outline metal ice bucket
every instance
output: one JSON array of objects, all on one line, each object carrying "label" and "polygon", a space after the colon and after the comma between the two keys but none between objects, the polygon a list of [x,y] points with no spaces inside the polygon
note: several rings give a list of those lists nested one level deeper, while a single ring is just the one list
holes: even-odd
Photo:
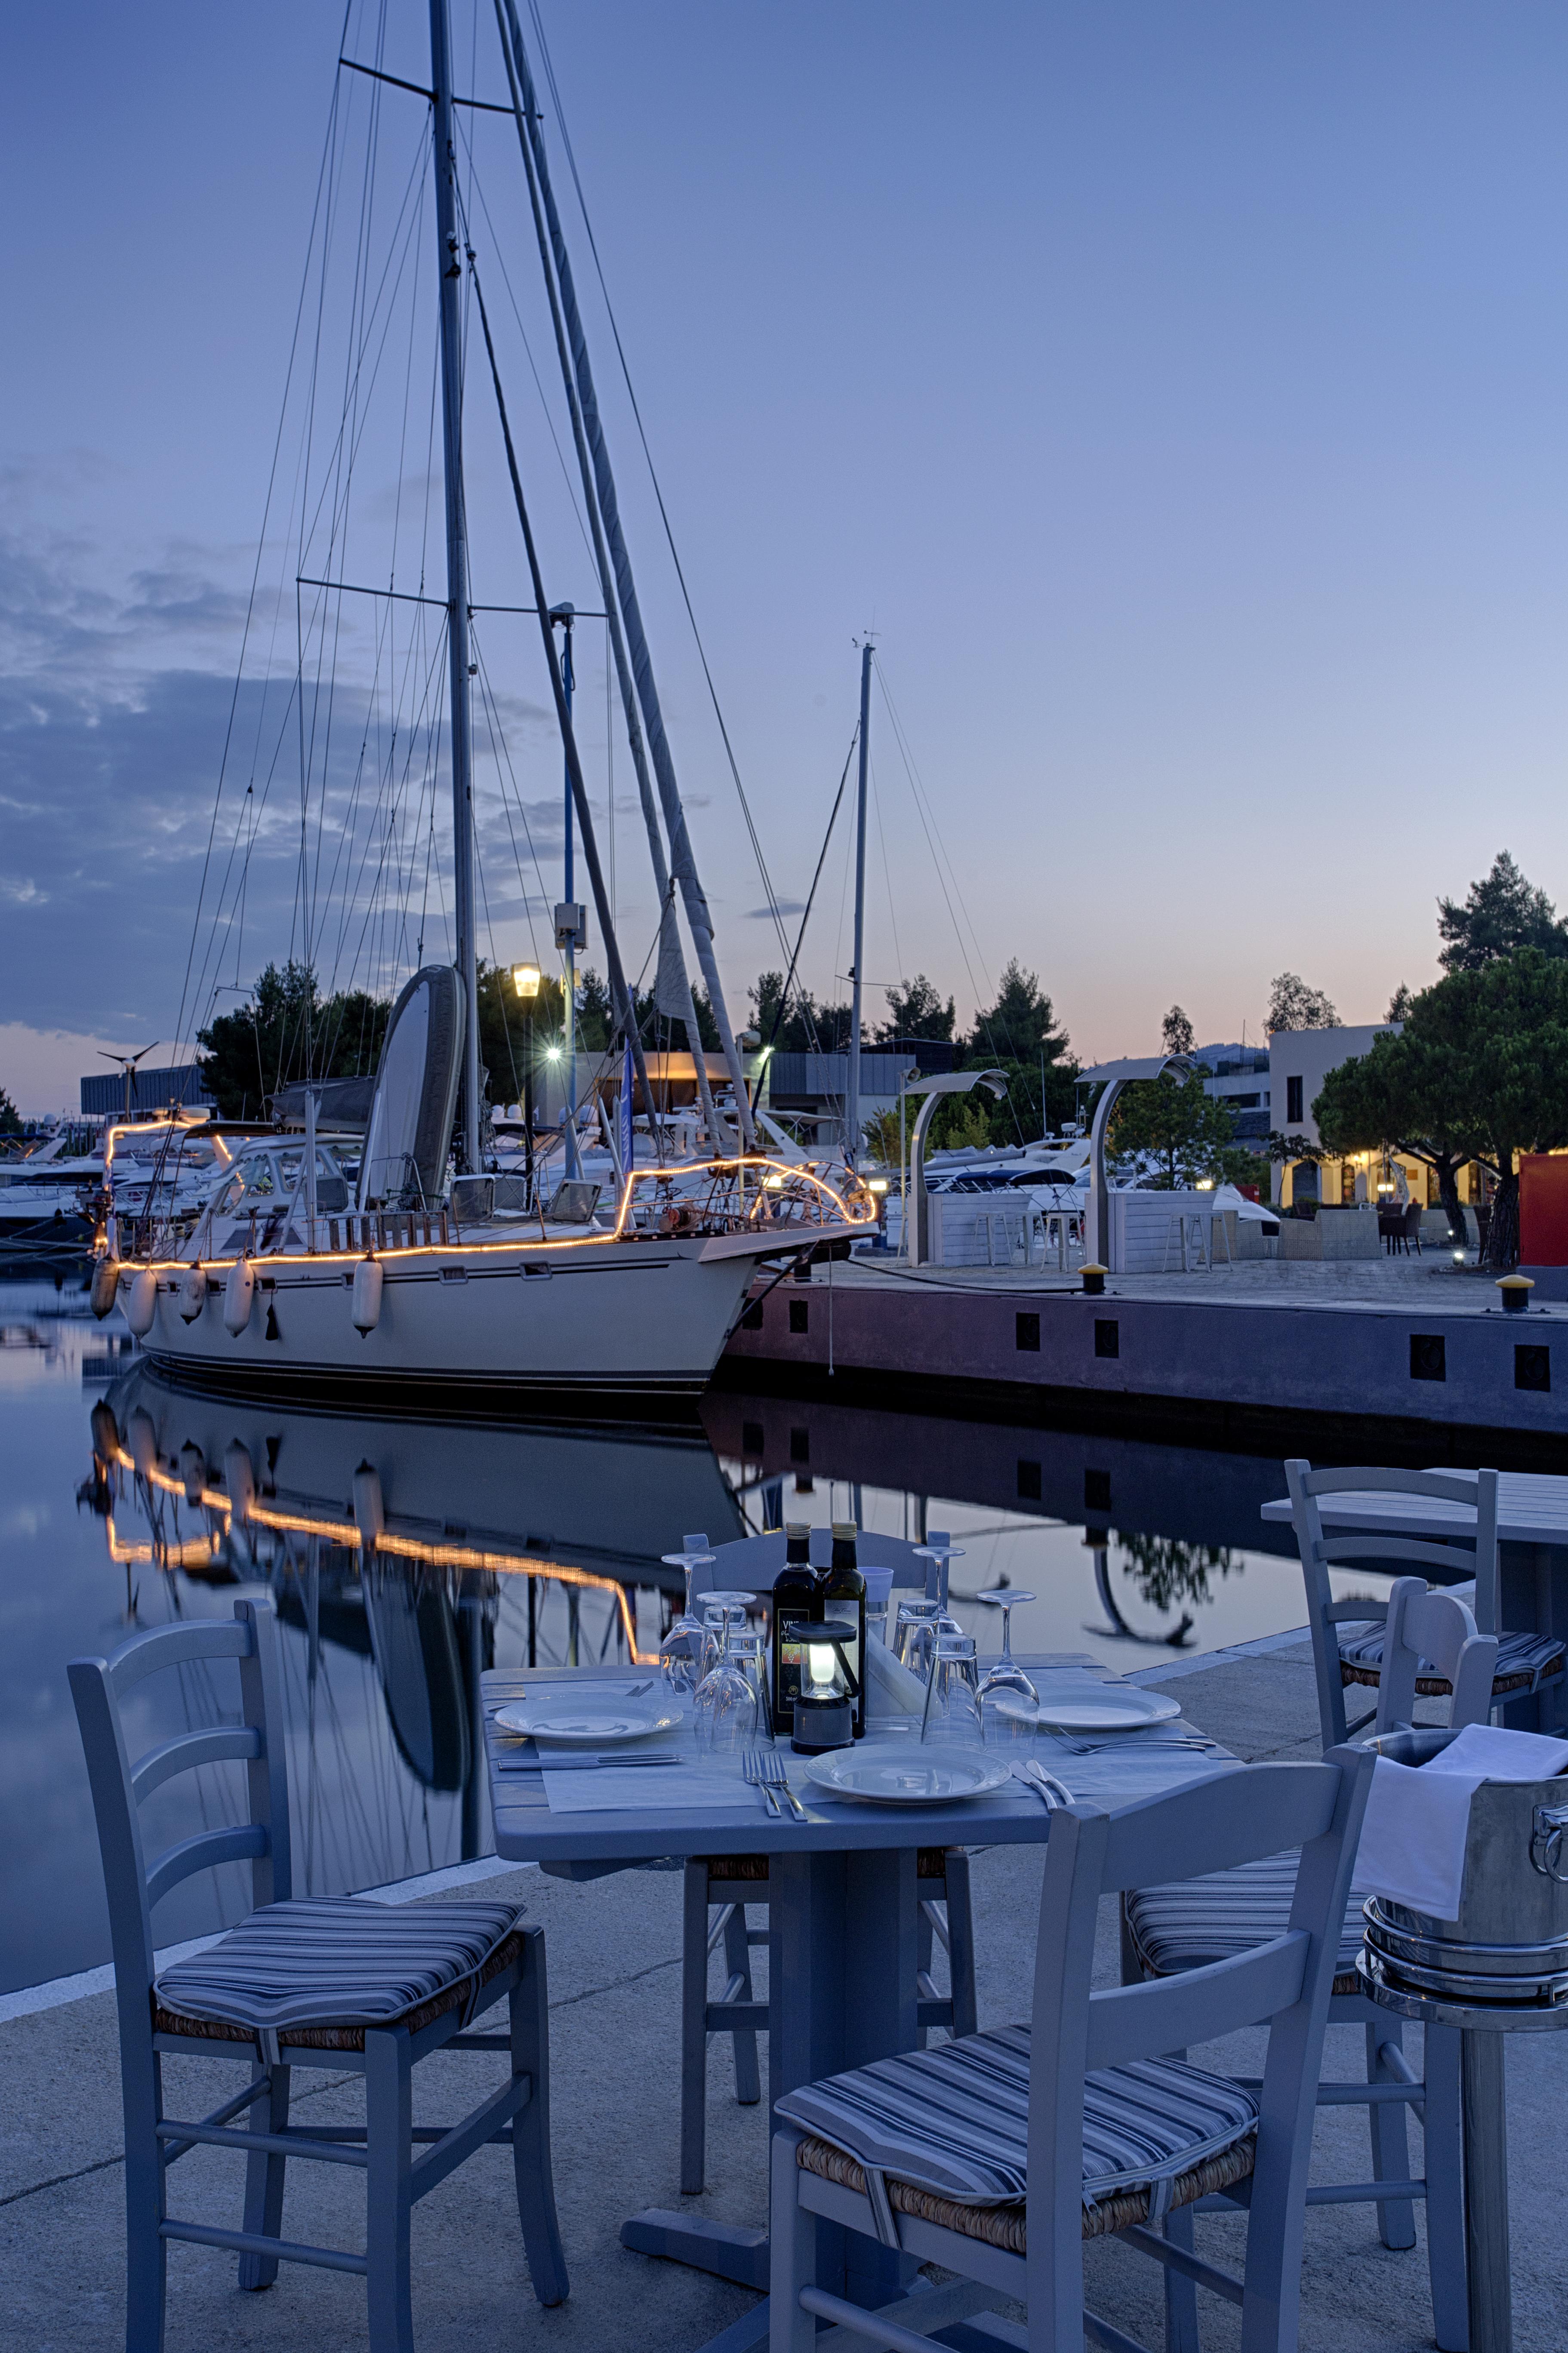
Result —
[{"label": "metal ice bucket", "polygon": [[[1384,1981],[1415,1994],[1459,2004],[1541,2007],[1568,2004],[1568,1774],[1531,1783],[1483,1782],[1472,1797],[1459,1918],[1447,1923],[1375,1896],[1363,1906],[1365,1941]],[[1456,1735],[1437,1730],[1388,1734],[1368,1745],[1398,1764],[1420,1765],[1444,1748]]]}]

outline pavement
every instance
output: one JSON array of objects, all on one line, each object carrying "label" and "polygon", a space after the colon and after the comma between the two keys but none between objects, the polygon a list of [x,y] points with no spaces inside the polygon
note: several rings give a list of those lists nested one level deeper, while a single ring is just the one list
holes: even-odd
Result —
[{"label": "pavement", "polygon": [[[677,2182],[679,1874],[656,1867],[572,1887],[527,1870],[490,1881],[484,1894],[514,1897],[546,1930],[552,2019],[552,2134],[557,2196],[573,2286],[568,2304],[545,2313],[531,2299],[504,2150],[482,2150],[415,2211],[413,2301],[419,2353],[559,2348],[576,2353],[690,2353],[752,2306],[750,2294],[619,2247],[620,2221],[641,2205],[689,2206],[741,2222],[760,2220],[764,2208],[765,2111],[736,2105],[727,2048],[715,2039],[710,2072],[708,2193],[682,2202]],[[123,2222],[117,2045],[111,1995],[101,1993],[6,2020],[0,2034],[0,2353],[103,2353],[122,2331]],[[1558,2353],[1568,2339],[1568,2236],[1563,2230],[1563,2116],[1568,2115],[1568,2037],[1509,2038],[1515,2353]],[[182,2245],[171,2249],[166,2353],[300,2353],[367,2344],[363,2284],[353,2277],[288,2266],[267,2294],[239,2291],[232,2255]],[[1305,2353],[1415,2353],[1433,2343],[1424,2253],[1382,2249],[1369,2206],[1308,2211],[1300,2342]],[[1318,1752],[1310,1656],[1305,1641],[1188,1667],[1169,1681],[1190,1718],[1247,1758],[1311,1757]],[[1038,1851],[1009,1847],[978,1853],[973,1867],[982,2026],[1026,2018],[1041,1858]],[[1085,2253],[1089,2301],[1109,2321],[1152,2347],[1162,2342],[1156,2268],[1124,2247],[1096,2242]],[[292,2168],[285,2233],[349,2246],[361,2244],[362,2179],[345,2168]],[[238,2159],[199,2150],[174,2176],[181,2211],[207,2221],[238,2219]],[[416,2073],[416,2118],[450,2117],[470,2103],[488,2061],[457,2053],[429,2061]],[[1322,2181],[1367,2177],[1365,2110],[1320,2115],[1314,2171]],[[203,2113],[245,2078],[226,2063],[169,2062],[166,2077],[174,2113]],[[354,2078],[301,2077],[300,2121],[353,2118]],[[1246,2232],[1240,2217],[1199,2217],[1199,2252],[1234,2264]],[[1201,2313],[1206,2353],[1228,2353],[1239,2343],[1238,2313],[1204,2295]],[[1193,2053],[1202,2063],[1254,2073],[1260,2037],[1250,2034]],[[1343,2077],[1360,2071],[1360,2031],[1331,2029],[1326,2068]],[[1107,1906],[1097,1964],[1103,1983],[1116,1979],[1116,1927]]]},{"label": "pavement", "polygon": [[[1494,1277],[1470,1261],[1458,1268],[1447,1252],[1429,1251],[1360,1260],[1244,1260],[1185,1272],[1115,1274],[1107,1279],[1107,1296],[1154,1300],[1183,1299],[1197,1303],[1428,1308],[1448,1314],[1500,1313]],[[833,1286],[1079,1295],[1083,1287],[1078,1271],[1060,1274],[1054,1266],[908,1267],[896,1258],[866,1255],[833,1266]],[[1530,1320],[1568,1318],[1568,1303],[1535,1298],[1531,1303]]]}]

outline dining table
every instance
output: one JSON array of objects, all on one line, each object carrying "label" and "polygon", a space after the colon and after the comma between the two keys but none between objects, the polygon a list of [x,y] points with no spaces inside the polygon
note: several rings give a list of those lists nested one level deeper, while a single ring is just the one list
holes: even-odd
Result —
[{"label": "dining table", "polygon": [[[965,1801],[874,1804],[828,1793],[783,1738],[774,1744],[798,1806],[774,1811],[733,1760],[700,1754],[689,1695],[668,1694],[653,1667],[492,1669],[481,1678],[489,1788],[497,1854],[567,1879],[589,1879],[657,1860],[732,1854],[767,1856],[769,2105],[798,2085],[917,2048],[918,1850],[1038,1843],[1048,1837],[1051,1810],[1018,1778]],[[1235,1768],[1237,1759],[1179,1718],[1082,1740],[1037,1732],[1023,1750],[1012,1742],[995,1757],[1034,1756],[1073,1798],[1112,1808]],[[764,2222],[731,2222],[672,2209],[648,2209],[626,2219],[620,2236],[628,2250],[689,2264],[761,2292],[764,2300],[711,2340],[703,2353],[746,2353],[767,2340],[768,2237]],[[679,1707],[679,1725],[644,1744],[671,1757],[664,1766],[620,1764],[616,1750],[586,1766],[510,1732],[496,1720],[501,1708],[569,1691],[600,1698],[656,1695]],[[818,2285],[871,2308],[906,2289],[915,2268],[909,2259],[839,2226],[819,2224]],[[1128,1688],[1087,1653],[1018,1654],[1048,1711],[1053,1704]],[[917,1735],[918,1725],[874,1704],[859,1756]],[[932,2305],[929,2326],[949,2325],[978,2308],[968,2283],[929,2291],[953,2306],[944,2324]]]}]

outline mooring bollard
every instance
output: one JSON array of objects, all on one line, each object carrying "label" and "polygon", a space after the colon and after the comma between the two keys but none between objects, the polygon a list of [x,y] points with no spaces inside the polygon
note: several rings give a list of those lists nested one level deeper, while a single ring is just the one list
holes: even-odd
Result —
[{"label": "mooring bollard", "polygon": [[1097,1297],[1103,1295],[1108,1268],[1094,1262],[1087,1262],[1081,1269],[1083,1295]]},{"label": "mooring bollard", "polygon": [[1504,1314],[1523,1314],[1528,1308],[1530,1293],[1534,1287],[1532,1279],[1515,1272],[1499,1279],[1496,1286],[1501,1293]]}]

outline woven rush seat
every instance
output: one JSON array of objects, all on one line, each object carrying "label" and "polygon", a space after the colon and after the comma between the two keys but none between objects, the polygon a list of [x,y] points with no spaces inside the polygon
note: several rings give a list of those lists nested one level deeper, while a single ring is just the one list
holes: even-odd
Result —
[{"label": "woven rush seat", "polygon": [[[1125,1920],[1141,1966],[1147,1976],[1166,1977],[1236,1957],[1288,1931],[1300,1858],[1286,1853],[1185,1882],[1130,1892],[1125,1900]],[[1362,1991],[1354,1965],[1363,1943],[1363,1897],[1353,1893],[1346,1905],[1331,1992],[1353,1995]]]},{"label": "woven rush seat", "polygon": [[[1532,1689],[1540,1676],[1563,1669],[1566,1649],[1561,1638],[1527,1632],[1501,1633],[1492,1689],[1498,1694]],[[1353,1624],[1341,1628],[1339,1637],[1342,1684],[1376,1687],[1380,1683],[1385,1631],[1382,1625]],[[1449,1681],[1435,1672],[1418,1672],[1414,1689],[1421,1696],[1447,1696],[1452,1690]]]},{"label": "woven rush seat", "polygon": [[509,1905],[451,1904],[392,1905],[352,1898],[291,1900],[261,1906],[210,1948],[166,1969],[154,1983],[153,2031],[210,2041],[253,2042],[264,2033],[306,2048],[363,2050],[366,2030],[394,2028],[416,2033],[437,2017],[471,2001],[481,1987],[511,1965],[521,1950],[521,1913]]},{"label": "woven rush seat", "polygon": [[[769,1858],[764,1855],[732,1855],[701,1858],[702,1863],[711,1880],[718,1882],[766,1882],[769,1875]],[[917,1851],[917,1878],[923,1880],[943,1880],[947,1874],[947,1851],[941,1848],[924,1848]]]},{"label": "woven rush seat", "polygon": [[[867,2172],[883,2177],[890,2205],[1020,2253],[1025,2248],[1030,2032],[1024,2027],[968,2036],[801,2087],[777,2102],[778,2112],[806,2130],[796,2158],[801,2167],[868,2193]],[[1095,2237],[1159,2215],[1251,2172],[1258,2109],[1250,2092],[1226,2078],[1176,2061],[1141,2060],[1091,2073],[1084,2079],[1083,2184],[1084,2235]]]}]

